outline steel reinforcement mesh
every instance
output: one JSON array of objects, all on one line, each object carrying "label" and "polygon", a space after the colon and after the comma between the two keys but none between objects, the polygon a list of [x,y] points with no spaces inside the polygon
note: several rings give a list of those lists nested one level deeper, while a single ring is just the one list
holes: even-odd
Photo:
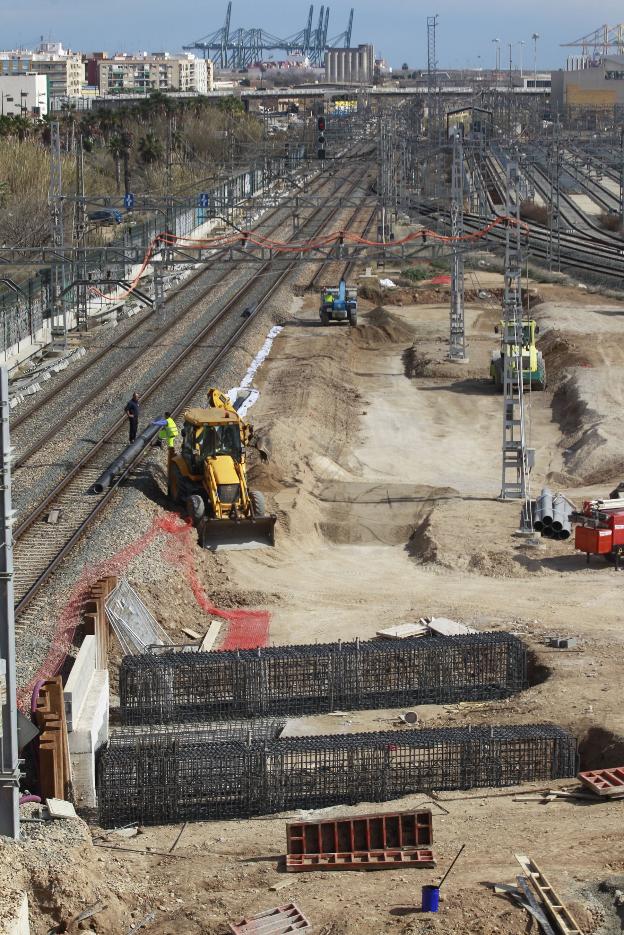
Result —
[{"label": "steel reinforcement mesh", "polygon": [[120,733],[114,735],[101,757],[98,770],[99,817],[103,827],[134,822],[154,824],[192,820],[241,818],[302,808],[391,800],[410,793],[503,786],[573,777],[577,769],[576,740],[570,733],[551,725],[434,729],[409,732],[397,731],[328,736],[289,737],[284,739],[216,742],[201,739],[201,731],[171,729],[167,731]]},{"label": "steel reinforcement mesh", "polygon": [[527,649],[518,638],[506,633],[481,633],[454,637],[426,637],[396,640],[272,647],[251,650],[198,653],[158,653],[124,657],[120,672],[120,701],[123,724],[160,723],[282,715],[294,716],[340,710],[371,709],[458,701],[501,699],[527,686]]}]

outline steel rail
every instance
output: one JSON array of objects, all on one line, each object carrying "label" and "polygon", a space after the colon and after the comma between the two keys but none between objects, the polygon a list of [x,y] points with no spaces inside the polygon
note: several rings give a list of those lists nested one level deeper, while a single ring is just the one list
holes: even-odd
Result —
[{"label": "steel rail", "polygon": [[[74,405],[63,412],[62,417],[54,423],[25,450],[21,451],[13,463],[13,470],[19,469],[41,450],[44,445],[58,434],[60,428],[64,428],[68,422],[102,393],[110,383],[117,379],[134,364],[140,360],[146,349],[166,335],[205,300],[208,295],[236,271],[225,269],[223,273],[217,280],[210,283],[187,305],[176,315],[153,333],[148,345],[138,348],[123,361],[85,396],[78,399]],[[140,327],[149,326],[153,313],[149,313],[132,326],[119,340],[105,347],[69,376],[42,400],[42,405],[33,409],[12,421],[12,429],[18,428],[34,414],[41,415],[42,408],[53,402],[71,383],[93,368],[103,357],[117,349],[121,349],[124,341]],[[220,264],[222,260],[221,254],[217,254],[209,260],[205,266],[173,291],[165,301],[165,305],[173,302],[207,272]],[[256,230],[260,229],[278,213],[286,209],[278,206],[256,226]],[[285,223],[285,218],[271,229],[276,230]],[[325,178],[321,183],[321,188],[328,182]]]},{"label": "steel rail", "polygon": [[[101,494],[93,507],[38,574],[33,582],[29,584],[24,594],[18,596],[16,607],[16,616],[21,616],[53,572],[110,500],[121,483],[138,464],[146,453],[145,449],[130,463],[111,488]],[[171,408],[172,413],[178,414],[195,395],[207,376],[229,351],[261,310],[274,292],[297,266],[294,259],[266,290],[251,315],[244,319],[235,331],[205,364],[196,378]],[[16,547],[23,540],[27,533],[67,488],[71,481],[78,477],[127,421],[121,417],[106,432],[93,447],[71,470],[15,531]],[[178,367],[227,316],[245,294],[257,286],[262,275],[270,269],[271,264],[268,260],[257,272],[255,277],[243,286],[226,304],[215,319],[211,320],[150,385],[143,393],[143,399],[149,398]],[[325,217],[313,232],[312,237],[327,223]],[[322,210],[320,207],[306,223],[313,221]],[[352,191],[359,182],[360,178],[349,183]],[[342,209],[336,208],[329,214],[330,218]]]}]

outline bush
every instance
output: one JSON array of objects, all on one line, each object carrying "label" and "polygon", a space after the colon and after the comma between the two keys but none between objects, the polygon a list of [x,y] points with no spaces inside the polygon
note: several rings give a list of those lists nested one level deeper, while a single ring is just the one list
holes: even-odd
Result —
[{"label": "bush", "polygon": [[431,270],[422,264],[421,266],[414,267],[403,271],[403,275],[414,282],[426,280],[431,277]]},{"label": "bush", "polygon": [[537,204],[533,201],[528,200],[521,203],[520,208],[520,216],[522,220],[529,221],[533,221],[544,226],[548,226],[550,218],[549,210],[546,206]]},{"label": "bush", "polygon": [[621,233],[623,232],[620,214],[613,214],[605,212],[598,217],[599,225],[606,230],[612,232]]}]

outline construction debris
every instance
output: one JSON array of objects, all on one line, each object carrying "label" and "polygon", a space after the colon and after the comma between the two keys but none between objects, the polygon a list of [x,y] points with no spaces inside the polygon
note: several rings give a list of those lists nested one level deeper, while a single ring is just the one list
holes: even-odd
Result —
[{"label": "construction debris", "polygon": [[390,639],[404,639],[412,637],[420,637],[434,634],[440,636],[454,636],[470,634],[480,632],[476,630],[458,622],[443,617],[435,618],[423,617],[416,623],[406,623],[376,631],[377,638]]},{"label": "construction debris", "polygon": [[465,625],[447,618],[439,617],[441,618],[433,618],[428,624],[429,629],[434,635],[449,637],[470,634],[476,634],[478,631]]},{"label": "construction debris", "polygon": [[400,866],[434,867],[435,863],[430,847],[433,839],[431,811],[371,815],[291,823],[286,827],[287,841],[286,871],[299,871],[341,869],[358,870],[385,869]]},{"label": "construction debris", "polygon": [[519,875],[517,878],[518,886],[503,884],[494,884],[493,889],[495,894],[508,896],[513,899],[515,903],[521,907],[535,918],[542,931],[543,935],[556,935],[544,911],[539,905],[531,889],[527,878]]},{"label": "construction debris", "polygon": [[563,935],[584,935],[578,924],[554,889],[550,884],[536,863],[529,856],[515,854],[516,858],[541,900],[547,914],[554,926],[555,931]]},{"label": "construction debris", "polygon": [[106,601],[106,614],[125,654],[144,653],[149,646],[171,644],[171,640],[128,583],[126,579],[122,579]]},{"label": "construction debris", "polygon": [[429,628],[426,624],[420,623],[406,623],[376,631],[376,637],[384,639],[402,639],[425,636],[430,633]]},{"label": "construction debris", "polygon": [[201,638],[201,634],[194,630],[189,628],[182,627],[181,629],[184,634],[192,640],[198,640]]},{"label": "construction debris", "polygon": [[234,935],[287,935],[294,932],[310,930],[312,926],[294,902],[286,905],[267,910],[251,917],[246,918],[235,924],[230,923],[229,928]]},{"label": "construction debris", "polygon": [[546,644],[552,647],[562,649],[569,649],[576,648],[578,642],[577,638],[571,637],[561,637],[555,636],[546,638]]},{"label": "construction debris", "polygon": [[76,818],[77,816],[75,809],[72,803],[64,800],[53,798],[46,798],[46,802],[45,802],[50,818],[59,819]]},{"label": "construction debris", "polygon": [[222,622],[218,620],[212,620],[208,630],[203,637],[199,647],[199,652],[208,652],[212,650],[217,639],[222,626]]},{"label": "construction debris", "polygon": [[577,777],[594,795],[611,799],[624,797],[624,766],[588,771],[578,772]]}]

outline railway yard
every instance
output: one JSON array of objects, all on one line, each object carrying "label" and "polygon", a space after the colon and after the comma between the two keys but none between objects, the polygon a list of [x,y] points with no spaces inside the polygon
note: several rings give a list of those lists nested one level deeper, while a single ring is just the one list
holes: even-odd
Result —
[{"label": "railway yard", "polygon": [[[599,221],[620,209],[619,144],[570,136],[558,142],[559,175],[543,141],[463,147],[459,207],[449,185],[429,198],[425,184],[406,189],[402,207],[385,201],[397,163],[382,161],[374,121],[332,161],[305,169],[255,205],[249,227],[170,238],[164,298],[130,316],[119,312],[149,277],[128,279],[112,314],[95,316],[88,330],[70,331],[62,367],[45,379],[45,354],[10,369],[16,693],[20,714],[41,735],[21,749],[20,839],[0,838],[0,916],[12,935],[26,912],[33,935],[66,931],[166,935],[309,931],[325,935],[525,935],[609,935],[624,930],[624,803],[613,786],[603,795],[577,774],[611,770],[624,783],[624,720],[620,679],[624,657],[616,502],[624,474],[624,239]],[[202,549],[200,540],[244,519],[275,519],[274,543],[237,542]],[[128,445],[127,401],[136,390],[140,403],[139,434],[152,431],[104,483],[95,483]],[[239,427],[247,457],[228,480],[219,459],[229,455],[222,426]],[[502,450],[512,435],[521,494],[501,497]],[[449,311],[457,340],[458,252],[462,247],[461,335],[466,357],[449,359]],[[450,179],[458,143],[417,150]],[[606,535],[611,509],[615,517],[609,549],[575,548],[579,529]],[[253,928],[254,915],[279,908],[293,927]],[[349,296],[341,281],[357,292],[357,314],[328,324]],[[556,534],[545,505],[567,504]],[[504,380],[495,381],[491,355],[500,348]],[[545,371],[532,383],[532,353],[540,352]],[[536,325],[537,352],[521,334],[528,322]],[[224,521],[215,513],[214,497],[233,506]],[[230,395],[210,408],[207,393],[217,387]],[[167,449],[165,411],[179,431]],[[528,203],[546,212],[540,221],[522,213]],[[61,799],[71,817],[51,818]]]}]

